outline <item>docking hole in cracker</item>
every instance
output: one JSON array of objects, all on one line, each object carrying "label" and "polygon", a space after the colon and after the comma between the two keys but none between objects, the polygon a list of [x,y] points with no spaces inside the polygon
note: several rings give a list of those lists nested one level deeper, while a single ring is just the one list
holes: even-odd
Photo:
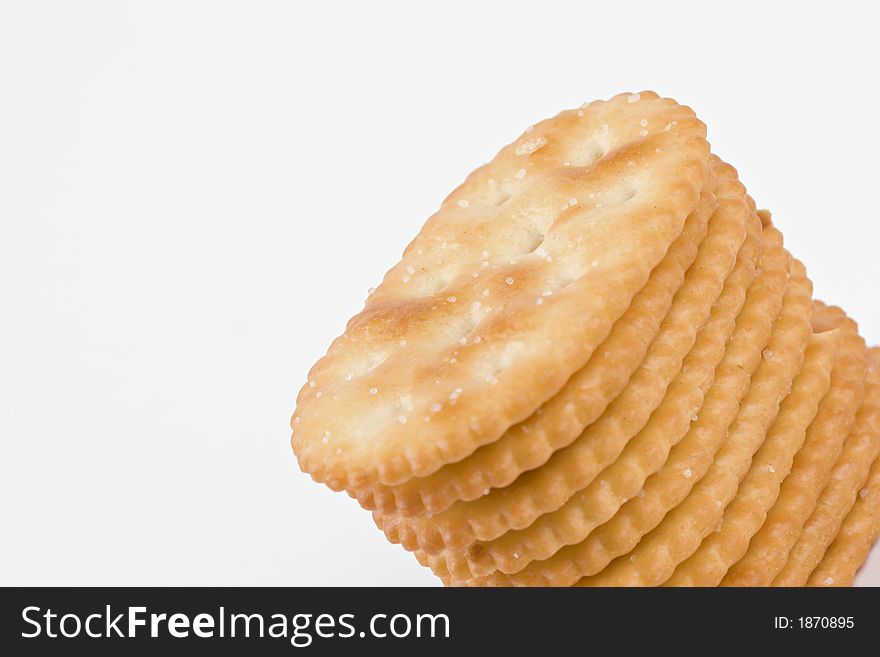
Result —
[{"label": "docking hole in cracker", "polygon": [[450,193],[413,239],[309,374],[296,399],[290,440],[300,468],[315,480],[358,500],[391,542],[399,543],[449,586],[697,585],[834,586],[851,584],[880,531],[880,350],[867,348],[855,322],[840,309],[814,301],[806,267],[784,248],[780,225],[803,226],[785,218],[778,224],[748,196],[743,175],[710,152],[705,127],[690,108],[649,91],[588,103],[532,125]]}]

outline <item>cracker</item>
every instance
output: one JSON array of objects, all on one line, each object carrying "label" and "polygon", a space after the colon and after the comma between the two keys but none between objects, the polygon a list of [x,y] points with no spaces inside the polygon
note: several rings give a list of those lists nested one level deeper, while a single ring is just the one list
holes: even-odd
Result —
[{"label": "cracker", "polygon": [[[787,297],[792,303],[785,304],[778,320],[780,330],[774,331],[763,359],[752,378],[751,384],[727,439],[715,455],[715,460],[684,501],[666,515],[662,522],[641,540],[631,554],[617,559],[601,572],[577,582],[582,586],[630,585],[645,586],[660,584],[671,576],[676,566],[693,553],[702,541],[718,524],[727,505],[735,495],[739,484],[748,471],[753,456],[763,442],[769,427],[777,415],[780,403],[788,392],[796,374],[802,366],[806,344],[812,333],[809,321],[812,312],[811,285],[800,262],[794,260],[791,271],[791,285]],[[692,472],[681,471],[681,478],[692,478]],[[771,351],[772,358],[765,357]]]},{"label": "cracker", "polygon": [[[699,330],[708,319],[712,305],[719,295],[744,240],[749,213],[741,187],[739,201],[730,200],[725,213],[716,213],[719,222],[710,221],[709,232],[683,285],[676,295],[671,309],[644,360],[620,395],[597,421],[592,424],[569,446],[556,452],[542,467],[525,473],[505,488],[492,490],[477,500],[456,503],[446,511],[430,517],[403,518],[374,513],[374,517],[389,539],[411,550],[420,549],[431,555],[442,550],[456,550],[477,540],[492,540],[509,530],[526,527],[542,514],[557,509],[576,492],[588,485],[601,470],[615,460],[629,439],[642,428],[663,398],[666,388],[680,370],[684,358],[693,345]],[[724,184],[721,179],[735,177],[735,171],[730,167],[719,169],[719,188]]]},{"label": "cracker", "polygon": [[[865,482],[859,492],[851,509],[841,524],[839,532],[810,576],[807,583],[811,586],[846,586],[852,584],[857,572],[865,561],[880,532],[880,457],[874,459]],[[880,434],[880,422],[876,419],[880,405],[880,387],[878,381],[880,370],[880,349],[874,347],[869,352],[869,369],[865,403],[866,412],[873,418],[872,429],[875,435]]]},{"label": "cracker", "polygon": [[803,445],[807,429],[817,412],[820,401],[829,389],[831,373],[835,357],[835,340],[833,335],[822,333],[814,337],[807,351],[803,365],[763,444],[754,457],[747,475],[740,484],[735,497],[724,511],[722,521],[713,533],[706,537],[690,557],[677,566],[672,577],[664,584],[671,586],[717,586],[731,565],[741,557],[748,547],[749,540],[762,525],[767,511],[775,501],[783,480],[791,468],[795,453]]},{"label": "cracker", "polygon": [[379,287],[311,371],[298,397],[291,442],[302,470],[334,489],[356,490],[375,484],[397,485],[415,476],[423,477],[493,441],[559,391],[571,374],[583,367],[680,233],[707,180],[709,155],[704,126],[689,109],[647,92],[620,96],[561,114],[538,124],[469,177],[430,218]]},{"label": "cracker", "polygon": [[637,293],[626,312],[614,325],[611,332],[584,368],[574,374],[561,390],[525,421],[510,428],[497,441],[481,447],[464,460],[446,465],[427,477],[414,478],[398,486],[377,485],[353,494],[365,509],[408,515],[440,514],[458,500],[468,501],[483,496],[487,489],[505,487],[522,473],[540,466],[556,451],[568,445],[607,408],[608,404],[623,390],[633,372],[642,361],[672,303],[675,292],[681,287],[686,272],[695,259],[698,247],[706,235],[709,218],[718,206],[713,190],[715,180],[711,179],[701,195],[700,205],[688,217],[681,235],[675,241],[660,264],[653,270],[645,287]]},{"label": "cracker", "polygon": [[[644,535],[660,523],[666,513],[686,497],[694,483],[701,478],[711,464],[714,454],[726,438],[728,428],[736,417],[740,402],[761,359],[761,353],[769,340],[787,289],[790,257],[783,247],[781,233],[769,226],[762,233],[763,252],[760,272],[749,289],[743,309],[736,321],[736,327],[697,420],[682,441],[674,447],[663,467],[648,479],[643,490],[624,505],[612,519],[596,529],[582,542],[562,549],[549,559],[533,563],[509,579],[513,584],[563,586],[574,584],[581,576],[597,573],[615,557],[629,552]],[[680,475],[688,467],[693,477],[685,478]],[[788,306],[792,305],[794,298],[788,297]]]},{"label": "cracker", "polygon": [[785,564],[789,553],[799,536],[829,478],[831,470],[839,455],[844,441],[855,421],[855,415],[863,399],[866,364],[864,341],[857,334],[855,324],[840,311],[830,323],[821,315],[829,313],[820,309],[817,313],[816,330],[837,329],[837,358],[832,375],[830,389],[820,404],[818,413],[809,428],[803,446],[796,455],[791,470],[782,485],[777,498],[758,532],[752,537],[747,550],[740,560],[733,565],[721,582],[724,586],[769,586]]},{"label": "cracker", "polygon": [[844,519],[852,508],[868,476],[871,465],[880,453],[880,400],[877,393],[880,388],[880,371],[876,352],[868,356],[868,366],[865,383],[865,399],[856,417],[854,428],[844,444],[841,454],[811,516],[804,526],[800,536],[789,553],[787,563],[773,581],[773,586],[804,586],[838,532]]},{"label": "cracker", "polygon": [[[756,215],[751,215],[749,234],[737,258],[736,266],[724,286],[722,294],[712,309],[710,319],[702,329],[679,374],[669,387],[663,400],[646,425],[626,446],[618,459],[604,470],[590,485],[573,496],[557,511],[545,514],[526,529],[508,532],[494,541],[481,544],[481,549],[467,551],[472,557],[469,574],[486,575],[496,570],[511,574],[520,570],[533,560],[547,559],[564,546],[580,542],[596,527],[609,519],[625,501],[637,494],[649,476],[663,465],[671,448],[686,434],[699,411],[734,328],[749,286],[754,278],[757,260],[760,254],[760,222]],[[732,177],[718,188],[719,202],[718,216],[730,210],[739,213],[744,192],[742,186]],[[455,567],[449,570],[458,577]]]}]

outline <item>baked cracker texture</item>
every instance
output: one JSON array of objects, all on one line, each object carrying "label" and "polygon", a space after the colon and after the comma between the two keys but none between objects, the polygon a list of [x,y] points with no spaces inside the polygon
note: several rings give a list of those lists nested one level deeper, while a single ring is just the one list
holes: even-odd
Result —
[{"label": "baked cracker texture", "polygon": [[790,469],[795,454],[803,444],[808,426],[815,417],[821,400],[829,389],[835,354],[834,336],[824,333],[814,336],[806,355],[805,361],[763,444],[753,459],[748,473],[740,484],[735,497],[725,510],[721,522],[689,558],[680,564],[665,585],[674,586],[716,586],[732,564],[740,558],[748,547],[749,540],[761,526],[767,511],[778,496],[780,485]]},{"label": "baked cracker texture", "polygon": [[427,222],[345,330],[313,368],[299,394],[291,423],[293,448],[303,471],[334,489],[357,489],[377,483],[396,485],[462,459],[499,437],[559,391],[570,376],[585,365],[680,233],[707,180],[709,149],[704,126],[690,109],[650,92],[620,95],[537,123],[466,179]]},{"label": "baked cracker texture", "polygon": [[[580,580],[579,586],[616,585],[646,586],[662,584],[671,576],[676,566],[693,553],[700,543],[718,524],[726,507],[735,495],[739,484],[749,469],[753,455],[763,442],[769,427],[777,415],[780,403],[790,390],[793,381],[803,362],[805,348],[812,332],[810,324],[812,287],[800,262],[792,261],[791,284],[778,319],[779,331],[775,331],[764,353],[773,352],[773,359],[764,357],[752,378],[751,384],[725,442],[715,455],[712,465],[681,504],[671,511],[655,529],[642,539],[630,555],[617,559],[599,574]],[[685,470],[679,476],[690,478]]]},{"label": "baked cracker texture", "polygon": [[871,465],[880,453],[880,399],[877,391],[880,384],[880,371],[877,366],[877,349],[869,356],[865,387],[865,399],[856,417],[855,426],[845,442],[840,456],[831,473],[830,478],[800,536],[790,552],[786,564],[773,581],[773,586],[804,586],[820,561],[829,545],[837,535],[844,519],[852,508],[868,476]]},{"label": "baked cracker texture", "polygon": [[817,330],[836,329],[837,357],[831,378],[831,386],[820,404],[816,416],[808,429],[803,446],[797,453],[789,473],[783,482],[776,501],[769,510],[762,526],[752,538],[744,555],[729,571],[722,581],[722,585],[739,586],[769,586],[785,564],[789,552],[797,540],[830,476],[831,470],[840,453],[845,439],[852,429],[857,411],[863,400],[866,363],[864,340],[857,333],[855,324],[840,311],[827,320],[822,316],[829,314],[829,309],[819,307],[815,324]]},{"label": "baked cracker texture", "polygon": [[610,402],[618,396],[643,358],[668,312],[676,291],[681,287],[686,272],[695,259],[698,247],[706,235],[709,219],[718,204],[713,191],[714,181],[710,178],[697,207],[688,217],[683,230],[659,265],[651,272],[648,282],[636,295],[626,312],[614,325],[610,334],[594,353],[585,367],[574,374],[558,393],[522,422],[512,426],[496,441],[483,446],[461,461],[445,465],[426,477],[416,477],[396,486],[376,485],[353,494],[364,508],[386,514],[397,513],[407,516],[441,513],[458,500],[467,501],[481,497],[488,489],[505,487],[524,472],[543,465],[553,452],[567,446],[604,412]]},{"label": "baked cracker texture", "polygon": [[[856,574],[865,561],[872,546],[880,534],[880,458],[875,458],[870,467],[868,475],[851,508],[841,524],[838,534],[826,551],[822,559],[808,579],[808,586],[846,586],[852,584]],[[880,425],[876,420],[876,410],[880,405],[880,386],[876,382],[880,375],[880,349],[874,347],[869,351],[870,366],[869,382],[867,386],[867,401],[874,410],[869,411],[875,418],[872,428],[867,429],[875,434],[880,433]]]},{"label": "baked cracker texture", "polygon": [[[596,527],[612,516],[622,503],[636,495],[649,475],[662,466],[670,449],[685,435],[699,413],[706,391],[711,385],[716,367],[721,359],[755,273],[760,253],[760,223],[743,202],[744,191],[730,171],[725,190],[719,189],[720,206],[713,220],[714,237],[718,238],[718,245],[708,243],[694,267],[727,267],[728,246],[721,246],[725,242],[739,244],[739,230],[732,230],[744,219],[748,225],[748,237],[739,251],[735,266],[724,282],[723,291],[712,306],[709,320],[701,329],[678,374],[667,389],[661,404],[654,410],[645,426],[629,440],[620,456],[603,470],[587,487],[575,493],[558,510],[544,514],[526,529],[508,532],[494,541],[471,546],[466,552],[472,575],[486,575],[496,570],[511,574],[523,569],[530,561],[549,558],[564,546],[580,542]],[[706,291],[714,288],[697,285],[694,289]],[[739,215],[742,210],[742,218],[733,219],[729,214]],[[694,281],[702,277],[694,272]]]},{"label": "baked cracker texture", "polygon": [[734,198],[725,203],[710,224],[709,233],[685,282],[673,301],[673,307],[642,363],[625,389],[600,418],[592,424],[568,447],[553,454],[544,466],[524,474],[509,486],[493,490],[477,500],[457,503],[444,512],[430,517],[396,518],[374,513],[374,517],[391,542],[399,542],[407,549],[420,549],[429,554],[461,548],[476,540],[489,541],[512,529],[527,527],[542,514],[556,510],[576,492],[590,483],[599,471],[616,459],[628,440],[642,429],[664,396],[666,388],[680,371],[683,360],[693,345],[698,331],[708,319],[712,305],[720,294],[725,280],[735,263],[737,253],[745,237],[748,212],[742,188],[735,184],[735,172],[729,171]]},{"label": "baked cracker texture", "polygon": [[806,266],[789,253],[774,219],[749,196],[737,170],[710,152],[705,127],[690,108],[648,90],[591,102],[535,124],[472,174],[442,202],[309,374],[297,397],[290,441],[301,469],[315,480],[356,499],[390,541],[401,545],[448,586],[841,586],[851,584],[880,533],[880,349],[867,347],[855,321],[839,308],[814,300]]}]

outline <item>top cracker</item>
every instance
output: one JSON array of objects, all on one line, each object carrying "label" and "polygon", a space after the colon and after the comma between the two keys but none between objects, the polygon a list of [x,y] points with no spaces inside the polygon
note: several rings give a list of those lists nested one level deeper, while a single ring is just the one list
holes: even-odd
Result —
[{"label": "top cracker", "polygon": [[531,414],[585,364],[680,232],[707,179],[709,151],[704,126],[690,109],[648,91],[590,103],[534,125],[448,196],[340,336],[312,369],[292,419],[292,444],[302,469],[334,489],[356,489],[377,483],[396,485],[464,458]]}]

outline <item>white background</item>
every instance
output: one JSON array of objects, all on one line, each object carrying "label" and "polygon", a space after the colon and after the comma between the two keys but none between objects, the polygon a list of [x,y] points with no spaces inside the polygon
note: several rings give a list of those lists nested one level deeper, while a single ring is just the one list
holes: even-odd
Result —
[{"label": "white background", "polygon": [[590,99],[649,88],[691,105],[707,124],[714,150],[735,165],[761,206],[772,208],[793,252],[807,263],[819,297],[842,305],[859,320],[869,341],[880,343],[878,215],[875,201],[880,147],[878,3],[660,2],[397,2],[4,2],[0,11],[0,278],[2,313],[0,349],[0,584],[240,585],[435,584],[410,555],[387,543],[356,503],[315,484],[298,471],[288,444],[288,418],[307,371],[447,192],[530,123]]}]

